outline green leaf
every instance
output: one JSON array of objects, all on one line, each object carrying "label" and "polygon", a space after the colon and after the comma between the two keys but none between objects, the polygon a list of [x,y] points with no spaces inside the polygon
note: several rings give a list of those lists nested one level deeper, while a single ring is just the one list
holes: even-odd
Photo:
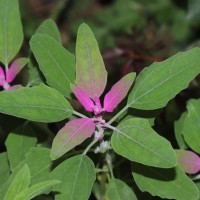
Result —
[{"label": "green leaf", "polygon": [[22,192],[18,195],[17,194],[16,200],[30,200],[37,196],[41,194],[46,193],[47,189],[48,190],[55,185],[60,183],[60,181],[54,180],[47,180],[49,181],[44,181],[34,185],[29,188],[28,188]]},{"label": "green leaf", "polygon": [[188,3],[188,14],[187,16],[189,20],[190,20],[195,24],[199,24],[200,14],[199,9],[200,11],[200,1],[198,0],[189,0]]},{"label": "green leaf", "polygon": [[13,170],[19,163],[25,159],[25,155],[28,153],[30,149],[36,145],[37,141],[37,139],[34,134],[32,129],[28,126],[23,126],[19,128],[18,128],[14,131],[10,133],[9,134],[7,139],[5,143],[6,144],[7,152],[11,170]]},{"label": "green leaf", "polygon": [[9,62],[13,59],[19,50],[22,44],[23,40],[23,36],[22,27],[19,10],[18,0],[1,0],[0,3],[0,54],[0,60],[3,64],[7,66]]},{"label": "green leaf", "polygon": [[199,128],[200,120],[200,99],[191,99],[187,104],[187,108],[188,112],[185,118],[184,123],[182,130],[184,138],[189,147],[191,148],[198,153],[200,153],[200,126]]},{"label": "green leaf", "polygon": [[94,99],[97,95],[98,98],[103,92],[105,88],[107,80],[107,72],[105,68],[103,60],[99,50],[98,45],[94,36],[91,30],[88,25],[84,24],[81,24],[78,30],[76,46],[76,79],[75,83],[88,94],[89,97]]},{"label": "green leaf", "polygon": [[13,115],[19,117],[34,121],[43,122],[54,122],[62,120],[66,118],[71,115],[73,110],[71,106],[63,96],[56,90],[42,84],[31,88],[22,88],[6,92],[4,91],[0,93],[0,112],[7,114]]},{"label": "green leaf", "polygon": [[31,176],[30,171],[27,165],[23,165],[25,166],[19,170],[12,182],[8,189],[8,190],[3,200],[16,200],[16,196],[21,192],[28,188],[28,187],[30,183],[30,178]]},{"label": "green leaf", "polygon": [[9,177],[10,175],[10,170],[8,161],[7,154],[5,151],[4,153],[0,153],[0,188],[2,188],[2,187]]},{"label": "green leaf", "polygon": [[137,200],[137,198],[132,190],[127,184],[120,180],[116,179],[111,179],[111,180],[108,185],[106,192],[106,199],[113,200]]},{"label": "green leaf", "polygon": [[39,65],[40,69],[44,75],[46,79],[48,84],[56,89],[60,92],[66,97],[70,97],[71,93],[70,83],[73,83],[75,78],[75,62],[74,55],[70,53],[63,47],[54,39],[50,36],[48,35],[36,34],[31,38],[30,45],[34,55]]},{"label": "green leaf", "polygon": [[31,174],[31,185],[44,181],[49,179],[49,177],[51,169],[52,162],[50,158],[50,149],[42,147],[35,147],[30,150],[30,151],[26,156],[25,162],[29,167]]},{"label": "green leaf", "polygon": [[154,196],[158,196],[164,199],[189,200],[197,200],[199,195],[199,192],[197,188],[190,178],[186,176],[186,174],[182,171],[180,167],[177,166],[177,167],[169,169],[162,169],[151,167],[145,166],[137,163],[133,163],[133,168],[132,166],[134,180],[142,192],[146,191],[150,193]]},{"label": "green leaf", "polygon": [[59,180],[63,183],[54,187],[53,190],[57,192],[55,196],[55,200],[61,200],[65,199],[70,200],[88,200],[92,190],[92,187],[96,177],[95,168],[93,163],[87,156],[83,155],[79,155],[74,157],[73,157],[63,162],[57,167],[52,171],[51,178],[54,179]]},{"label": "green leaf", "polygon": [[176,94],[177,94],[182,90],[186,88],[191,80],[195,78],[200,72],[200,48],[195,48],[189,51],[178,53],[170,58],[162,62],[153,63],[152,65],[142,71],[136,79],[135,85],[129,95],[128,102],[128,106],[135,108],[147,110],[155,109],[160,108],[165,106],[170,99],[174,98]]},{"label": "green leaf", "polygon": [[124,121],[123,120],[115,130],[112,136],[111,141],[112,146],[115,151],[119,154],[123,156],[132,161],[138,162],[146,165],[164,168],[169,168],[173,167],[177,164],[175,151],[173,149],[169,141],[157,134],[151,127],[148,120],[140,118],[135,118]]},{"label": "green leaf", "polygon": [[179,120],[175,121],[174,125],[175,137],[178,144],[181,150],[182,149],[187,149],[188,147],[185,142],[183,136],[183,129],[185,118],[187,113],[185,111],[181,116]]},{"label": "green leaf", "polygon": [[56,24],[52,19],[48,19],[46,20],[37,28],[36,33],[45,34],[49,35],[50,36],[56,40],[57,42],[61,43],[61,38],[60,33]]}]

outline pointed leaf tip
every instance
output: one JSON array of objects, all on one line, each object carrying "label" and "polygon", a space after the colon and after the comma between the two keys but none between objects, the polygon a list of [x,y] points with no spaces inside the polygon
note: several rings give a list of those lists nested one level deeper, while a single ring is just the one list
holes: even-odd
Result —
[{"label": "pointed leaf tip", "polygon": [[91,112],[93,112],[94,103],[93,102],[89,97],[80,87],[73,85],[71,85],[71,88],[74,94],[81,104],[82,104],[86,111]]},{"label": "pointed leaf tip", "polygon": [[104,107],[105,111],[110,112],[112,112],[117,106],[126,96],[129,90],[132,85],[136,75],[136,73],[130,73],[128,74],[122,78],[115,84],[113,86],[109,92],[106,95],[104,99]]},{"label": "pointed leaf tip", "polygon": [[200,157],[198,155],[191,151],[187,150],[176,150],[176,151],[178,162],[185,172],[189,174],[194,174],[200,171]]},{"label": "pointed leaf tip", "polygon": [[89,118],[82,118],[80,119],[76,119],[68,122],[58,133],[54,139],[51,151],[51,156],[52,160],[54,160],[60,157],[76,146],[80,144],[86,139],[90,137],[94,133],[95,129],[95,125],[93,121]]}]

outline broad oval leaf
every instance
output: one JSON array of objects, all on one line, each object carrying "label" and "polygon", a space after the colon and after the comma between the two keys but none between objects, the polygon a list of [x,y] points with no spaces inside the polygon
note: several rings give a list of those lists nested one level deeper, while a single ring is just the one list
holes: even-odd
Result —
[{"label": "broad oval leaf", "polygon": [[7,150],[8,157],[10,165],[11,171],[22,161],[25,159],[25,155],[28,153],[31,148],[35,146],[37,142],[37,138],[36,138],[34,133],[32,129],[28,126],[24,126],[20,127],[10,133],[9,134],[7,138],[5,143]]},{"label": "broad oval leaf", "polygon": [[15,60],[11,65],[8,70],[6,74],[6,81],[9,83],[11,83],[15,78],[18,74],[29,61],[29,59],[27,58],[19,58]]},{"label": "broad oval leaf", "polygon": [[139,109],[149,110],[153,109],[157,109],[165,106],[170,99],[171,99],[182,90],[186,88],[191,80],[195,78],[200,72],[200,48],[195,48],[189,51],[178,53],[170,58],[162,62],[153,63],[152,65],[142,71],[136,79],[135,85],[129,95],[128,102],[128,106]]},{"label": "broad oval leaf", "polygon": [[190,178],[186,176],[186,175],[179,166],[169,169],[161,169],[147,166],[136,163],[133,163],[132,168],[133,176],[136,183],[139,188],[142,192],[148,192],[152,194],[150,195],[157,196],[158,196],[164,199],[189,200],[197,200],[199,196],[199,192],[197,188]]},{"label": "broad oval leaf", "polygon": [[186,116],[185,117],[184,124],[182,130],[184,138],[188,146],[195,151],[195,152],[200,153],[200,125],[199,127],[200,121],[200,99],[191,99],[187,104],[187,108],[188,112]]},{"label": "broad oval leaf", "polygon": [[56,24],[52,19],[48,19],[46,20],[37,28],[36,33],[45,34],[47,34],[53,38],[58,42],[61,43],[61,38],[60,33]]},{"label": "broad oval leaf", "polygon": [[33,185],[27,189],[23,191],[18,195],[17,195],[15,200],[30,200],[37,196],[41,194],[46,193],[46,191],[50,189],[54,186],[61,183],[60,181],[54,180],[47,180],[49,181],[44,181],[37,184]]},{"label": "broad oval leaf", "polygon": [[132,161],[138,162],[146,165],[164,168],[170,168],[176,166],[177,162],[176,161],[176,155],[169,141],[157,134],[151,127],[148,120],[140,118],[133,118],[120,123],[119,125],[115,130],[112,136],[111,141],[112,146],[115,151],[119,154],[123,156]]},{"label": "broad oval leaf", "polygon": [[100,97],[104,90],[106,85],[107,79],[107,72],[105,68],[103,60],[99,50],[98,45],[94,36],[91,30],[88,25],[84,24],[81,24],[78,30],[76,46],[76,78],[75,83],[86,92],[89,97],[93,99],[96,97]]},{"label": "broad oval leaf", "polygon": [[179,164],[183,169],[186,173],[193,174],[194,174],[200,171],[200,157],[198,155],[191,151],[185,150],[176,150],[177,158]]},{"label": "broad oval leaf", "polygon": [[44,75],[46,79],[48,84],[56,89],[60,92],[66,97],[70,97],[71,93],[71,91],[70,84],[74,82],[75,76],[75,60],[74,55],[69,52],[63,47],[54,39],[51,36],[42,34],[36,34],[31,38],[30,45],[34,55],[39,65],[40,69]]},{"label": "broad oval leaf", "polygon": [[8,66],[8,64],[15,56],[19,50],[22,44],[23,40],[23,36],[22,25],[20,17],[19,9],[18,0],[1,0],[0,3],[0,28],[1,26],[0,33],[0,61],[5,64],[4,65]]},{"label": "broad oval leaf", "polygon": [[111,179],[107,187],[105,198],[105,199],[114,200],[137,200],[137,198],[132,190],[127,184],[120,180],[116,179]]},{"label": "broad oval leaf", "polygon": [[71,106],[63,96],[56,90],[42,84],[31,88],[21,88],[16,90],[6,91],[0,92],[0,112],[11,115],[23,118],[34,121],[43,122],[53,122],[60,121],[66,118],[72,114],[73,110]]},{"label": "broad oval leaf", "polygon": [[82,118],[78,119],[72,120],[65,124],[65,125],[58,133],[54,139],[52,146],[51,153],[51,158],[54,160],[60,157],[67,152],[76,146],[82,143],[82,142],[93,134],[95,130],[95,125],[93,121],[89,118]]},{"label": "broad oval leaf", "polygon": [[24,167],[19,170],[12,182],[8,189],[8,191],[7,191],[5,196],[3,200],[16,200],[16,196],[21,192],[22,192],[22,191],[27,189],[30,183],[30,178],[31,176],[30,171],[27,165],[25,163]]},{"label": "broad oval leaf", "polygon": [[117,106],[126,96],[129,90],[132,85],[136,75],[136,73],[129,73],[118,81],[117,83],[113,85],[110,91],[105,95],[104,102],[104,107],[105,111],[109,112],[113,112],[113,111]]},{"label": "broad oval leaf", "polygon": [[31,185],[36,184],[49,179],[49,177],[51,169],[52,162],[50,156],[50,150],[49,148],[39,147],[33,147],[26,155],[25,162],[29,167],[31,174]]},{"label": "broad oval leaf", "polygon": [[95,167],[93,163],[87,156],[83,155],[78,155],[66,160],[53,170],[51,176],[52,179],[60,180],[63,183],[53,187],[53,191],[57,192],[56,193],[55,196],[55,200],[61,200],[65,199],[70,200],[88,200],[92,190],[92,187],[96,178]]}]

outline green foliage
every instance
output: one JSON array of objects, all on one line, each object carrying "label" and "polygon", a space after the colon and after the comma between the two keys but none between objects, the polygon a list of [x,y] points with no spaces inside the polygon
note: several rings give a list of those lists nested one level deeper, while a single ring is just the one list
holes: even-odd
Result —
[{"label": "green foliage", "polygon": [[66,118],[72,114],[73,109],[64,97],[56,90],[42,84],[31,88],[20,88],[20,89],[7,92],[0,92],[0,110],[2,113],[11,114],[18,117],[24,118],[35,121],[44,122],[53,122],[62,120]]},{"label": "green foliage", "polygon": [[129,159],[129,160],[138,162],[146,165],[164,168],[170,168],[176,166],[176,157],[175,153],[170,144],[166,139],[158,135],[151,127],[148,120],[138,118],[134,118],[121,122],[114,132],[113,136],[111,141],[113,149],[119,154]]},{"label": "green foliage", "polygon": [[7,180],[10,175],[10,171],[9,164],[7,156],[7,153],[5,152],[3,153],[1,153],[0,156],[0,161],[1,165],[0,170],[0,178],[1,176],[0,183],[0,187],[1,189],[3,185]]}]

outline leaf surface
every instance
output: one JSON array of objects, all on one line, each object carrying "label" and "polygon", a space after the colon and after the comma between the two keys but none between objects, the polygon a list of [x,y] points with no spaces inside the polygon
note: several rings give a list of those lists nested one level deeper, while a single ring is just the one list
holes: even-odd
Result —
[{"label": "leaf surface", "polygon": [[21,192],[26,189],[27,189],[30,183],[30,178],[31,176],[30,171],[27,165],[23,165],[25,166],[19,170],[12,182],[8,189],[8,190],[3,200],[16,200],[16,196]]},{"label": "leaf surface", "polygon": [[65,124],[65,125],[58,133],[54,139],[52,146],[51,153],[51,158],[54,160],[58,158],[76,146],[82,143],[82,142],[93,134],[95,130],[95,125],[93,121],[89,118],[82,118],[78,119],[72,120]]},{"label": "leaf surface", "polygon": [[114,150],[119,154],[123,156],[132,161],[138,162],[146,165],[164,168],[170,168],[176,166],[177,162],[176,161],[176,155],[169,141],[157,134],[151,127],[148,120],[140,118],[134,118],[121,122],[114,132],[111,139],[111,143]]},{"label": "leaf surface", "polygon": [[20,127],[10,133],[9,134],[5,143],[6,144],[7,152],[11,170],[13,170],[19,163],[25,159],[25,155],[28,153],[31,148],[35,146],[37,142],[37,138],[36,138],[34,133],[32,129],[28,126],[23,126],[21,127]]},{"label": "leaf surface", "polygon": [[151,65],[143,70],[136,79],[135,85],[129,95],[128,102],[128,106],[139,109],[150,110],[161,108],[165,106],[168,102],[171,99],[182,90],[186,88],[191,80],[193,80],[200,72],[200,48],[195,48],[186,52],[177,53],[177,54],[162,62],[156,62]]},{"label": "leaf surface", "polygon": [[158,196],[164,199],[189,200],[197,200],[199,196],[199,192],[197,188],[190,178],[186,176],[186,175],[179,166],[169,169],[161,169],[153,167],[145,166],[137,163],[133,163],[132,168],[133,176],[136,183],[140,190],[143,192],[147,191],[148,192],[152,195],[154,196]]},{"label": "leaf surface", "polygon": [[105,195],[107,199],[112,200],[137,200],[137,198],[131,188],[124,182],[120,180],[116,179],[111,179],[111,180],[108,185],[107,187],[106,194],[107,195]]},{"label": "leaf surface", "polygon": [[20,17],[19,9],[18,0],[1,0],[0,3],[0,54],[0,60],[3,64],[8,66],[9,62],[13,59],[19,50],[22,44],[23,40],[23,36],[22,25]]},{"label": "leaf surface", "polygon": [[132,85],[136,75],[135,73],[129,73],[118,81],[117,83],[113,85],[110,91],[105,95],[104,102],[104,107],[105,111],[109,112],[113,112],[113,111],[117,106],[126,96],[129,90]]},{"label": "leaf surface", "polygon": [[76,78],[75,83],[86,92],[89,97],[93,99],[96,97],[100,97],[104,90],[106,85],[107,79],[107,72],[105,68],[103,60],[99,50],[98,45],[94,36],[91,30],[88,25],[84,24],[81,24],[78,30],[76,46]]},{"label": "leaf surface", "polygon": [[71,93],[71,91],[70,84],[74,82],[75,76],[75,60],[74,55],[69,52],[59,43],[49,35],[39,34],[37,33],[31,38],[30,45],[34,55],[39,65],[39,67],[46,79],[48,84],[56,89],[60,92],[66,97],[70,97]]},{"label": "leaf surface", "polygon": [[9,177],[10,175],[10,169],[8,160],[7,155],[7,153],[5,152],[1,153],[0,154],[0,178],[1,176],[0,181],[0,188],[2,188],[2,187]]},{"label": "leaf surface", "polygon": [[58,91],[42,84],[31,88],[22,88],[6,92],[4,91],[0,93],[0,112],[34,121],[43,122],[54,122],[62,120],[66,118],[71,115],[73,110],[71,106],[67,101]]},{"label": "leaf surface", "polygon": [[63,183],[53,187],[53,191],[56,191],[55,200],[61,200],[65,199],[70,200],[88,200],[91,193],[93,184],[96,178],[95,167],[93,163],[87,156],[83,155],[78,155],[66,160],[63,162],[57,167],[52,171],[51,178],[59,180]]}]

